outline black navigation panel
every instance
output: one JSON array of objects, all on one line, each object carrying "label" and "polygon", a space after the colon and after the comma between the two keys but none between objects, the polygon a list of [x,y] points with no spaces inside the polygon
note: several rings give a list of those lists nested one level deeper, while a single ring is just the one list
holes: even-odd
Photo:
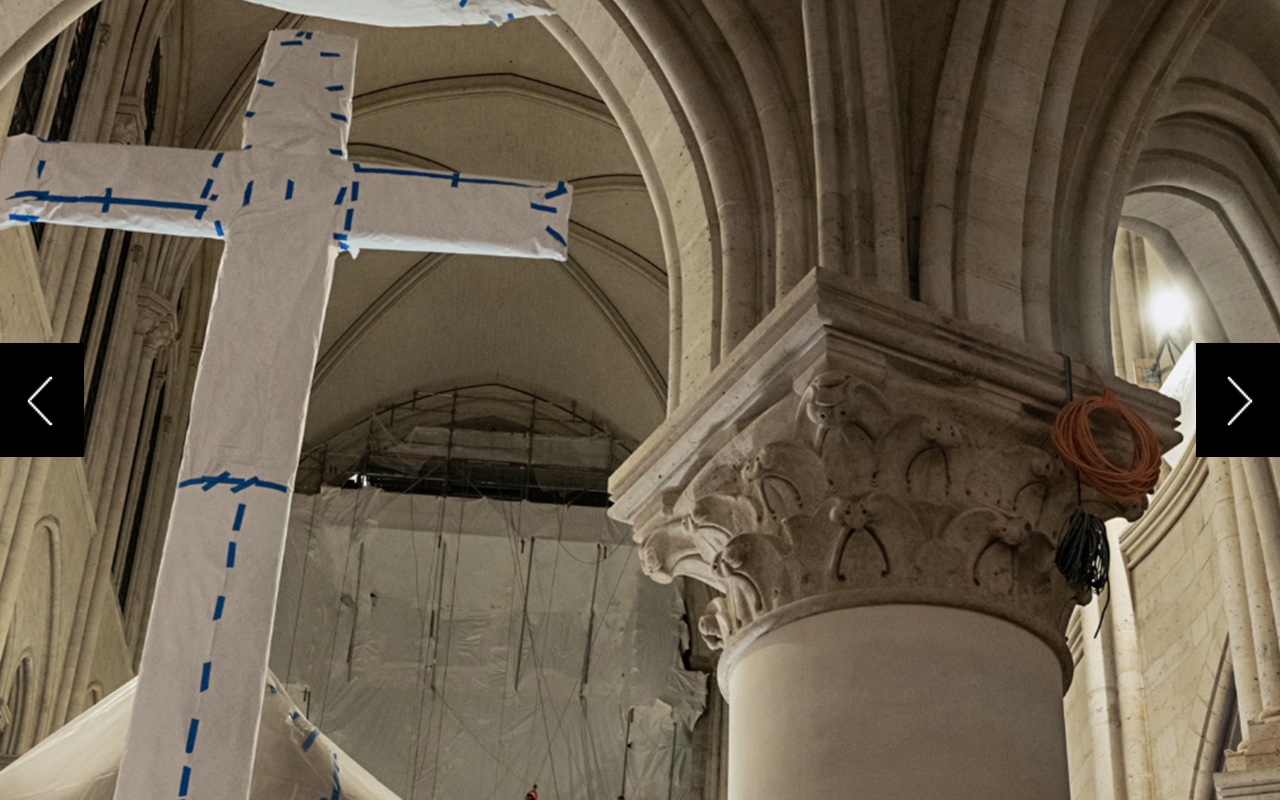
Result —
[{"label": "black navigation panel", "polygon": [[1197,344],[1196,386],[1197,400],[1197,454],[1201,456],[1280,456],[1280,377],[1275,372],[1280,363],[1280,344]]},{"label": "black navigation panel", "polygon": [[83,389],[83,348],[79,343],[67,344],[6,344],[0,348],[0,405],[7,428],[0,439],[0,452],[8,456],[84,456]]}]

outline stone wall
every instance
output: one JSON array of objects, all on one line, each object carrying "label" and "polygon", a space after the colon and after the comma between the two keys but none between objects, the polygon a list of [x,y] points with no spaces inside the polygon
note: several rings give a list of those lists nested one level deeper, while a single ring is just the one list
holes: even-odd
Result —
[{"label": "stone wall", "polygon": [[1226,639],[1226,626],[1220,594],[1216,547],[1206,486],[1202,486],[1156,546],[1131,569],[1134,601],[1144,666],[1151,758],[1158,797],[1185,796],[1191,783],[1201,743],[1213,681]]}]

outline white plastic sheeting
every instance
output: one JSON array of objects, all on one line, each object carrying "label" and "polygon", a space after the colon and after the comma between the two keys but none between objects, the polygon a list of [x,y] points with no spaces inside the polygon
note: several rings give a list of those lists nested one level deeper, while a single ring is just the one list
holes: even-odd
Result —
[{"label": "white plastic sheeting", "polygon": [[[6,800],[109,800],[113,796],[126,731],[133,711],[137,682],[134,678],[0,772],[0,796]],[[397,800],[396,796],[327,738],[316,730],[283,691],[272,691],[279,683],[269,675],[257,742],[257,750],[250,800],[311,800],[334,797],[335,788],[344,800]]]},{"label": "white plastic sheeting", "polygon": [[451,26],[492,23],[501,24],[509,20],[534,15],[545,15],[553,13],[543,0],[249,0],[260,5],[306,15],[388,27]]},{"label": "white plastic sheeting", "polygon": [[[625,739],[630,724],[626,796],[634,800],[688,799],[691,727],[705,705],[705,677],[682,670],[678,651],[687,632],[677,591],[644,578],[627,528],[607,518],[603,509],[408,495],[326,488],[319,495],[294,497],[271,656],[272,667],[299,697],[309,688],[310,718],[404,800],[520,800],[534,782],[543,800],[614,800],[621,789]],[[584,664],[589,627],[592,641],[589,664]]]},{"label": "white plastic sheeting", "polygon": [[1187,448],[1191,443],[1197,428],[1196,377],[1196,344],[1192,341],[1181,355],[1161,386],[1160,393],[1179,401],[1181,405],[1177,429],[1183,440],[1164,454],[1164,458],[1170,466],[1176,466]]}]

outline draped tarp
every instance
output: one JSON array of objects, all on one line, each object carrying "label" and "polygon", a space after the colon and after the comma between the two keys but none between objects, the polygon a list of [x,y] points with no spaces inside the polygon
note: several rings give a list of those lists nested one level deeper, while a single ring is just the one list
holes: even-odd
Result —
[{"label": "draped tarp", "polygon": [[689,799],[690,728],[703,710],[706,676],[683,670],[679,652],[689,637],[678,592],[644,577],[627,527],[608,519],[603,509],[326,488],[320,495],[294,497],[270,663],[323,729],[388,786],[407,798],[520,798],[536,782],[542,800],[615,800],[621,788],[625,743],[629,725],[628,798]]},{"label": "draped tarp", "polygon": [[[133,710],[137,679],[124,685],[0,772],[0,798],[7,800],[110,800],[113,795],[126,732]],[[332,797],[336,787],[344,800],[399,800],[391,792],[311,724],[279,686],[274,677],[269,675],[260,723],[250,800],[310,800]]]},{"label": "draped tarp", "polygon": [[249,0],[260,5],[306,15],[388,27],[451,26],[491,23],[500,24],[510,20],[535,15],[547,15],[553,13],[544,0]]}]

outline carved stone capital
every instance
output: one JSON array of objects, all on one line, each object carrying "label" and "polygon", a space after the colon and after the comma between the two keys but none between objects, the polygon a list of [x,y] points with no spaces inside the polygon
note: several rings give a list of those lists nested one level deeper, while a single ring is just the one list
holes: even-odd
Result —
[{"label": "carved stone capital", "polygon": [[153,356],[175,339],[177,328],[176,310],[168,299],[146,284],[139,289],[137,300],[137,316],[135,326],[135,332],[143,337],[143,350],[146,355]]},{"label": "carved stone capital", "polygon": [[[712,648],[722,648],[721,686],[736,657],[752,640],[790,621],[828,610],[878,604],[932,604],[964,608],[1005,618],[1040,637],[1057,653],[1068,681],[1072,662],[1063,637],[1072,607],[1090,598],[1085,588],[1069,585],[1053,564],[1059,534],[1078,502],[1075,476],[1052,451],[1049,426],[1065,398],[1064,362],[992,330],[942,318],[918,304],[852,283],[841,276],[811,275],[707,382],[704,395],[687,401],[613,478],[614,515],[632,523],[646,573],[662,583],[683,575],[707,583],[723,594],[708,605],[698,627]],[[1174,445],[1176,404],[1150,392],[1116,384],[1111,388],[1151,422],[1165,448]],[[1146,504],[1112,505],[1085,489],[1084,506],[1099,516],[1137,518]],[[1101,433],[1100,446],[1123,464],[1128,440],[1118,430]],[[1076,392],[1097,393],[1101,388],[1077,373]]]}]

